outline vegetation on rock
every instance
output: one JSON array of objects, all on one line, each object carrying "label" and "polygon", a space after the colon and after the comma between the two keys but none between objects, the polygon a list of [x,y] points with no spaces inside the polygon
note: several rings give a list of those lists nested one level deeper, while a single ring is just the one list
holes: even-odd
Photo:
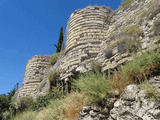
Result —
[{"label": "vegetation on rock", "polygon": [[[96,104],[101,103],[111,96],[114,96],[118,90],[118,95],[124,92],[124,90],[128,85],[133,84],[140,84],[145,81],[149,78],[153,76],[158,75],[160,70],[160,48],[155,49],[151,50],[144,50],[146,52],[138,51],[141,46],[140,39],[143,35],[142,27],[137,25],[133,25],[128,25],[122,29],[120,29],[120,34],[117,39],[116,44],[117,49],[120,54],[127,52],[131,54],[130,55],[131,61],[125,62],[121,65],[113,69],[109,69],[105,72],[101,73],[101,68],[93,67],[91,71],[81,74],[78,78],[73,80],[72,92],[71,94],[63,95],[61,91],[63,87],[62,84],[58,84],[59,74],[58,70],[54,75],[52,71],[49,75],[49,80],[51,87],[49,94],[45,96],[40,96],[34,101],[29,100],[25,98],[24,100],[20,100],[20,110],[27,110],[21,114],[18,114],[10,120],[69,120],[73,120],[78,119],[79,113],[84,105],[92,104],[92,103]],[[151,18],[158,16],[160,3],[159,0],[152,0],[156,2],[151,4],[154,9],[148,12],[145,10],[141,11],[138,15],[142,20],[145,16]],[[55,45],[57,49],[57,53],[52,56],[50,60],[51,64],[54,65],[59,55],[59,53],[62,47],[63,41],[63,28],[61,28],[59,40],[57,45]],[[157,91],[153,87],[148,84],[143,84],[142,86],[144,90],[146,95],[151,98],[157,99]],[[160,21],[156,19],[152,29],[156,38],[160,42]],[[107,60],[113,56],[113,46],[110,46],[103,51]],[[122,3],[122,7],[128,6],[133,0],[127,0]],[[0,96],[0,100],[4,101],[5,96]],[[6,111],[3,116],[8,117],[8,111]],[[97,7],[94,8],[98,9]]]},{"label": "vegetation on rock", "polygon": [[55,53],[51,56],[50,61],[50,62],[53,66],[55,64],[60,54],[61,53]]},{"label": "vegetation on rock", "polygon": [[133,0],[125,0],[121,3],[123,8],[124,7],[125,7],[129,5]]},{"label": "vegetation on rock", "polygon": [[151,85],[149,83],[148,84],[146,80],[141,86],[142,86],[142,88],[147,96],[148,97],[152,99],[153,100],[158,100],[158,95],[160,92],[160,91],[156,89]]},{"label": "vegetation on rock", "polygon": [[107,98],[107,96],[111,90],[111,87],[109,83],[109,80],[104,78],[102,73],[100,73],[96,68],[95,70],[84,74],[80,76],[80,78],[74,81],[76,83],[74,83],[76,87],[80,89],[80,90],[88,95],[90,99],[90,101],[95,103],[98,102],[102,101],[105,98]]}]

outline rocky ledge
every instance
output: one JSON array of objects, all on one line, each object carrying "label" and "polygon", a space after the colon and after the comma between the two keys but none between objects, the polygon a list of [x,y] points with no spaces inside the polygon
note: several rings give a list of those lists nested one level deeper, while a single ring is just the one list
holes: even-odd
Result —
[{"label": "rocky ledge", "polygon": [[160,90],[159,92],[160,84],[160,76],[152,78],[146,83],[143,83],[139,85],[135,85],[135,84],[127,86],[125,89],[123,94],[121,94],[119,98],[115,97],[116,98],[109,98],[105,103],[103,107],[98,108],[94,108],[92,105],[83,107],[82,112],[81,110],[79,120],[160,120]]}]

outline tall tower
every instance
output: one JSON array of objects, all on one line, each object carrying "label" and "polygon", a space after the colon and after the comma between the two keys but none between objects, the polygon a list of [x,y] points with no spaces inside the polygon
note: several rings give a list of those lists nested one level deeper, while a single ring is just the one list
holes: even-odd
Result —
[{"label": "tall tower", "polygon": [[49,59],[50,61],[50,56],[48,55],[37,55],[33,57],[31,57],[33,58],[29,60],[26,66],[26,67],[23,83],[21,87],[18,91],[18,95],[17,98],[25,97],[26,96],[30,96],[34,98],[35,98],[40,95],[45,95],[49,88],[48,75],[50,68],[50,64]]},{"label": "tall tower", "polygon": [[88,69],[88,63],[93,60],[94,60],[100,50],[100,45],[101,43],[105,38],[108,23],[106,24],[107,21],[110,15],[111,11],[110,9],[103,6],[89,6],[83,9],[79,10],[78,10],[71,14],[70,18],[68,22],[67,28],[67,32],[66,49],[65,56],[60,66],[61,69],[63,73],[62,72],[61,78],[64,79],[72,75],[73,71],[83,71],[81,68],[85,66],[86,69]]},{"label": "tall tower", "polygon": [[67,51],[71,50],[77,46],[81,47],[85,45],[91,44],[96,45],[100,43],[101,41],[105,36],[106,30],[107,30],[105,26],[106,24],[106,22],[111,11],[110,9],[105,7],[105,6],[100,7],[98,6],[88,6],[88,7],[81,10],[78,10],[71,14],[70,18],[68,22],[67,29],[67,36],[66,47],[66,51]]}]

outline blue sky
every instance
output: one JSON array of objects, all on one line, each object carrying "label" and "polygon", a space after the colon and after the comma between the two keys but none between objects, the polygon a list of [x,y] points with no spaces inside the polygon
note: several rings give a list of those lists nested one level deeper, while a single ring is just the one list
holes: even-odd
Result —
[{"label": "blue sky", "polygon": [[54,49],[53,44],[57,42],[59,35],[60,27],[63,26],[65,30],[67,21],[71,13],[77,9],[83,8],[89,5],[104,5],[109,6],[113,9],[116,9],[120,4],[120,0],[0,0],[0,94],[6,93],[10,91],[18,81],[21,84],[23,80],[25,68],[27,61],[33,56],[38,54],[39,55],[51,54],[55,52],[55,47]]}]

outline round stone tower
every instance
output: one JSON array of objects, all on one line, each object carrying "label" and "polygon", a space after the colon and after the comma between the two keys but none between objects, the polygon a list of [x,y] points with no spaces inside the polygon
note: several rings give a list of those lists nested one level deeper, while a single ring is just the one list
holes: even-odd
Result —
[{"label": "round stone tower", "polygon": [[50,64],[49,59],[50,61],[50,56],[48,55],[37,55],[33,57],[31,57],[33,58],[29,60],[26,66],[26,67],[23,83],[21,87],[18,91],[18,95],[17,97],[19,98],[27,96],[32,96],[30,97],[36,98],[36,96],[43,95],[47,94],[46,93],[49,88],[48,75],[50,68]]},{"label": "round stone tower", "polygon": [[105,36],[106,30],[107,30],[105,26],[108,19],[108,17],[111,11],[110,9],[105,7],[106,6],[89,6],[85,8],[84,9],[78,10],[71,14],[70,18],[68,22],[67,29],[67,36],[66,47],[66,51],[68,51],[78,46],[79,47],[86,45],[93,44],[93,46],[99,44],[103,39]]},{"label": "round stone tower", "polygon": [[108,21],[112,12],[109,8],[107,8],[104,6],[89,6],[83,9],[79,10],[78,10],[71,14],[67,27],[67,35],[65,55],[61,63],[59,68],[62,72],[61,77],[62,80],[67,79],[71,76],[72,76],[75,71],[83,72],[87,71],[90,67],[89,63],[94,60],[97,55],[100,51],[100,46],[101,42],[105,39],[106,35],[106,31],[108,30]]}]

